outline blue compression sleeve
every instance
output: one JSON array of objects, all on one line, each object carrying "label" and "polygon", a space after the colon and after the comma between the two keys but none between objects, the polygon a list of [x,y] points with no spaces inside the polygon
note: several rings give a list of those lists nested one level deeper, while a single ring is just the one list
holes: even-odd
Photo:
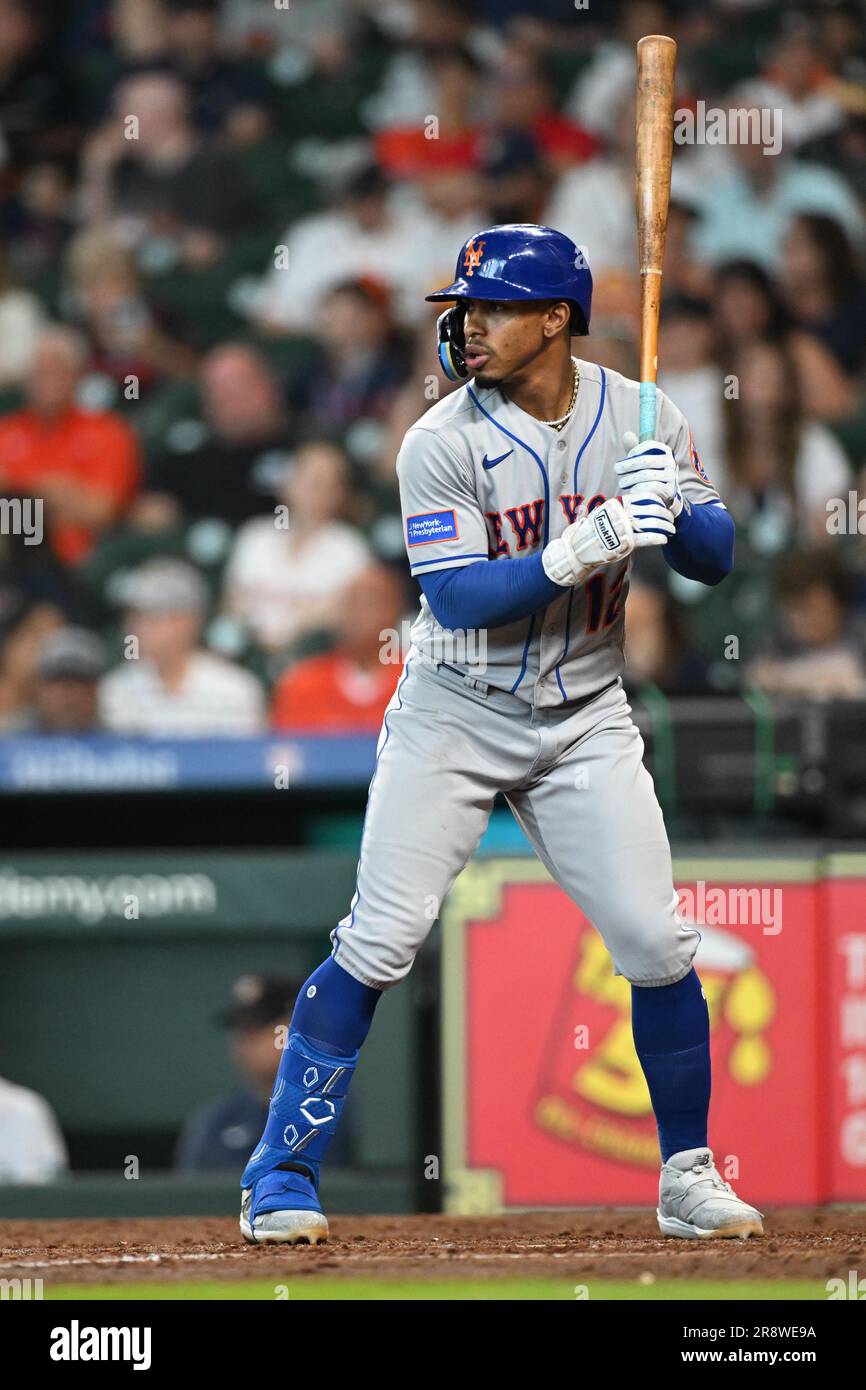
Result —
[{"label": "blue compression sleeve", "polygon": [[727,510],[711,503],[691,507],[690,511],[684,506],[676,520],[676,532],[663,548],[665,559],[674,570],[686,577],[710,585],[718,584],[733,568],[735,528],[733,520]]},{"label": "blue compression sleeve", "polygon": [[522,619],[544,607],[568,591],[547,577],[540,553],[528,558],[499,559],[494,562],[479,562],[459,568],[429,572],[420,577],[421,588],[434,616],[443,627],[453,630],[462,630],[497,627]]}]

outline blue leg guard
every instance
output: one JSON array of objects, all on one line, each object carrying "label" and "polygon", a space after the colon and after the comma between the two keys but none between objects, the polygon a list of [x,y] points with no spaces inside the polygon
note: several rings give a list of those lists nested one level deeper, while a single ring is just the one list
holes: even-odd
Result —
[{"label": "blue leg guard", "polygon": [[250,1158],[241,1179],[241,1187],[253,1189],[250,1224],[258,1214],[290,1208],[320,1210],[318,1195],[320,1163],[335,1130],[358,1059],[358,1051],[342,1057],[324,1051],[312,1040],[293,1030],[290,1035],[282,1057],[270,1103],[268,1120],[260,1143]]}]

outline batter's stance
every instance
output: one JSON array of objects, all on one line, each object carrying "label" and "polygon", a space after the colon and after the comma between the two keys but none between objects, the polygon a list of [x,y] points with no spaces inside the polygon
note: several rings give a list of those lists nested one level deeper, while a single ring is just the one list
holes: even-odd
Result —
[{"label": "batter's stance", "polygon": [[[381,993],[406,976],[452,883],[479,843],[500,792],[553,877],[595,924],[632,992],[633,1035],[657,1119],[662,1159],[658,1219],[662,1233],[683,1238],[761,1235],[761,1214],[740,1200],[718,1173],[707,1145],[710,1069],[708,1010],[692,963],[700,933],[678,917],[666,831],[622,686],[624,610],[634,549],[660,545],[674,570],[710,585],[719,582],[732,568],[734,525],[701,467],[685,418],[660,394],[656,440],[635,447],[639,384],[571,355],[570,338],[589,331],[592,280],[583,252],[565,234],[535,225],[503,225],[479,232],[461,249],[454,283],[427,298],[457,303],[439,318],[439,356],[449,377],[473,379],[429,410],[406,434],[397,462],[409,562],[424,592],[408,658],[384,721],[370,790],[352,909],[332,933],[333,953],[309,978],[297,1000],[263,1135],[242,1176],[241,1232],[251,1242],[322,1242],[329,1230],[318,1199],[319,1171]],[[484,629],[488,645],[484,670],[468,665],[453,634]]]}]

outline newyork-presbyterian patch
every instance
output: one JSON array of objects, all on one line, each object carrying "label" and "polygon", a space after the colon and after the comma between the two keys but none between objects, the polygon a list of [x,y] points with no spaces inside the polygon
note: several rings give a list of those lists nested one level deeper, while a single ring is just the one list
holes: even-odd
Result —
[{"label": "newyork-presbyterian patch", "polygon": [[407,546],[415,546],[450,540],[459,538],[454,509],[422,514],[416,514],[406,518]]}]

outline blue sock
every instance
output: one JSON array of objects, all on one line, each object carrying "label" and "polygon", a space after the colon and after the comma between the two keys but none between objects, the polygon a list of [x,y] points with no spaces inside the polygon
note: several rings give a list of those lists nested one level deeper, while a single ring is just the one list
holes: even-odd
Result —
[{"label": "blue sock", "polygon": [[332,957],[328,957],[311,975],[298,993],[289,1031],[301,1033],[320,1050],[340,1056],[354,1054],[359,1050],[368,1033],[375,1008],[382,992],[359,982],[337,963]]},{"label": "blue sock", "polygon": [[635,1046],[649,1089],[657,1124],[663,1163],[677,1151],[706,1147],[711,1080],[708,1009],[697,973],[693,970],[675,984],[658,987],[632,986],[632,1028]]}]

